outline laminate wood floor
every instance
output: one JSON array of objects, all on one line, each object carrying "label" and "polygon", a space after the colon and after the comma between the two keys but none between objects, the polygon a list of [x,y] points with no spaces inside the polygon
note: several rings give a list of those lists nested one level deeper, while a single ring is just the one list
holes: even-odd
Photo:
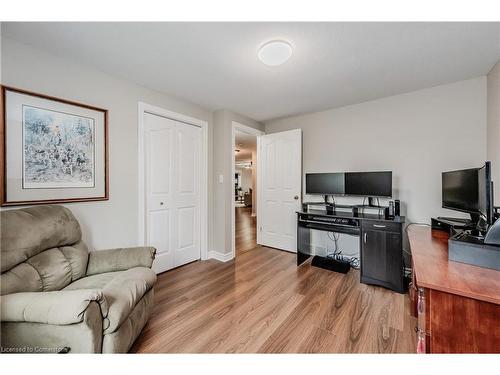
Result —
[{"label": "laminate wood floor", "polygon": [[256,239],[256,217],[251,216],[252,207],[242,207],[235,209],[235,240],[236,254],[237,256],[249,250],[253,249],[257,246]]},{"label": "laminate wood floor", "polygon": [[213,260],[195,262],[159,275],[151,318],[131,350],[138,353],[379,353],[415,353],[415,320],[411,317],[408,297],[379,287],[359,283],[359,272],[354,270],[345,275],[313,267],[308,262],[297,268],[295,254],[255,245],[255,219],[250,216],[249,209],[241,208],[236,215],[237,225],[236,233],[237,255],[234,260],[224,263]]}]

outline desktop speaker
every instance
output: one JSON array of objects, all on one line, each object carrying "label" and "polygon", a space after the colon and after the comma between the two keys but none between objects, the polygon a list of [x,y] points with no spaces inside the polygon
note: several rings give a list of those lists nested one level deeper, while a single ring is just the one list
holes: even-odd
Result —
[{"label": "desktop speaker", "polygon": [[399,198],[394,201],[394,207],[395,215],[396,217],[401,216],[401,206]]},{"label": "desktop speaker", "polygon": [[394,219],[395,215],[395,206],[393,201],[389,201],[388,212],[388,218],[390,219]]}]

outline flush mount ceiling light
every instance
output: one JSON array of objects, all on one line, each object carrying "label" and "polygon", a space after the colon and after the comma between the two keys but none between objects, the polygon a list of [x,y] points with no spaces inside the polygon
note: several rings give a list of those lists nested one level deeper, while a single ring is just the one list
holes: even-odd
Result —
[{"label": "flush mount ceiling light", "polygon": [[293,52],[292,47],[288,42],[281,40],[275,40],[268,42],[261,46],[258,52],[258,56],[261,61],[266,65],[271,66],[276,66],[280,65],[284,63],[291,57]]}]

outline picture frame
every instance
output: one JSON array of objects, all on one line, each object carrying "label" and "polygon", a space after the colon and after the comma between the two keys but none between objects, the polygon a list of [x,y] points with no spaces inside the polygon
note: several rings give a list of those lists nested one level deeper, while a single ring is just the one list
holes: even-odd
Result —
[{"label": "picture frame", "polygon": [[89,105],[17,88],[0,85],[0,206],[12,206],[97,201],[109,200],[108,135],[108,110]]}]

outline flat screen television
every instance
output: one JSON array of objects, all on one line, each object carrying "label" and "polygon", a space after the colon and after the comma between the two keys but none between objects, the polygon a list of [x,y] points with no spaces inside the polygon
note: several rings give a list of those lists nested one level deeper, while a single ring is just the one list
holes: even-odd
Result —
[{"label": "flat screen television", "polygon": [[306,174],[306,194],[332,195],[349,196],[378,197],[392,197],[392,172],[388,171],[382,172],[361,172],[317,173],[310,173]]},{"label": "flat screen television", "polygon": [[491,163],[486,161],[485,165],[479,168],[474,168],[445,172],[442,173],[442,207],[462,212],[469,213],[474,221],[478,221],[478,216],[481,214],[488,224],[492,224],[493,214],[492,189],[491,174]]}]

